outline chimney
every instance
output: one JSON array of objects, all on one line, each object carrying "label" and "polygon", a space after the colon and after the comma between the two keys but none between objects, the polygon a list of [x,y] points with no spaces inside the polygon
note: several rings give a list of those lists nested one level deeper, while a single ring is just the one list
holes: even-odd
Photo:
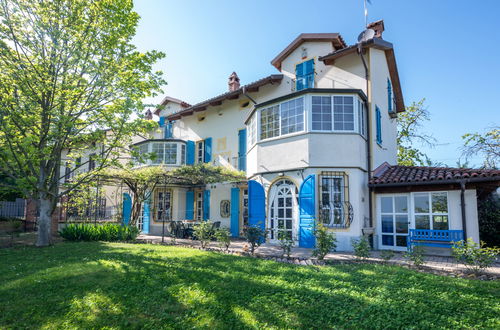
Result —
[{"label": "chimney", "polygon": [[237,90],[240,88],[240,80],[236,72],[234,72],[229,76],[228,83],[228,87],[230,92]]},{"label": "chimney", "polygon": [[145,119],[147,120],[151,120],[153,119],[153,115],[150,109],[148,109],[145,114]]},{"label": "chimney", "polygon": [[385,29],[383,20],[379,20],[368,24],[367,27],[367,28],[372,29],[376,32],[375,33],[374,37],[378,38],[382,38],[382,33],[383,33]]}]

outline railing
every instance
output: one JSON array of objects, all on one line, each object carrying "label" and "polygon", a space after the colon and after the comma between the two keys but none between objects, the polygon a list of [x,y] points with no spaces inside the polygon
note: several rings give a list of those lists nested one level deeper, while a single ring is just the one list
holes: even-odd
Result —
[{"label": "railing", "polygon": [[353,218],[353,208],[350,202],[346,201],[337,202],[331,203],[327,205],[320,206],[320,221],[326,226],[334,228],[348,228],[352,222]]},{"label": "railing", "polygon": [[408,240],[408,247],[411,249],[412,246],[420,246],[443,247],[450,247],[454,245],[454,241],[455,243],[464,239],[464,234],[462,230],[438,230],[416,229],[410,229]]},{"label": "railing", "polygon": [[26,200],[17,198],[15,201],[0,201],[0,217],[16,218],[20,218],[24,219],[26,214],[25,215],[26,205]]}]

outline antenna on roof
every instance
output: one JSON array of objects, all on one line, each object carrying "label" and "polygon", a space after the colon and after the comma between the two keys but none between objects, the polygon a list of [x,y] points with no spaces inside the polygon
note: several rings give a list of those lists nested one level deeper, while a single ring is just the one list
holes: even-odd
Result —
[{"label": "antenna on roof", "polygon": [[370,4],[371,4],[371,0],[364,0],[364,10],[365,24],[365,28],[367,27],[368,23],[368,12],[367,3]]}]

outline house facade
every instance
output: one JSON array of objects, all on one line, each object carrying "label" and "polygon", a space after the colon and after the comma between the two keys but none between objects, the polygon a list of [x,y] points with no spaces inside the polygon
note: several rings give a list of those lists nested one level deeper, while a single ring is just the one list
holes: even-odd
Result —
[{"label": "house facade", "polygon": [[[476,190],[487,182],[490,188],[500,184],[500,172],[397,166],[397,115],[405,110],[393,45],[383,39],[384,23],[378,20],[367,27],[373,31],[374,37],[349,47],[338,33],[302,33],[271,61],[277,73],[242,86],[236,73],[230,74],[227,92],[194,105],[167,96],[155,113],[159,119],[159,130],[151,133],[149,137],[137,137],[132,147],[142,154],[154,153],[156,158],[135,165],[175,167],[200,163],[210,163],[244,171],[248,180],[242,182],[223,182],[200,187],[158,186],[144,206],[141,228],[144,233],[161,234],[164,222],[176,220],[220,221],[237,238],[246,225],[260,226],[267,231],[267,243],[278,243],[278,232],[283,232],[301,247],[315,247],[314,228],[319,221],[336,233],[339,251],[352,251],[352,240],[367,235],[375,249],[406,250],[410,230],[433,231],[461,231],[464,236],[479,240],[476,197]],[[126,218],[131,193],[123,192],[123,213]]]}]

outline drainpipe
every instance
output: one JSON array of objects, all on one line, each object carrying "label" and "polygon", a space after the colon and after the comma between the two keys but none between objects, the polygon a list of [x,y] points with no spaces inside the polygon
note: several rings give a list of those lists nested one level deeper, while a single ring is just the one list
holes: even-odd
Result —
[{"label": "drainpipe", "polygon": [[242,90],[242,94],[246,97],[256,105],[257,103],[253,98],[248,95],[246,88],[246,86],[243,86]]},{"label": "drainpipe", "polygon": [[461,210],[462,222],[462,226],[464,234],[464,240],[468,239],[467,238],[467,234],[466,215],[465,196],[465,189],[466,183],[463,179],[461,182],[460,180],[461,196]]},{"label": "drainpipe", "polygon": [[[370,79],[369,70],[364,57],[363,52],[362,45],[360,42],[358,45],[358,53],[362,61],[365,71],[366,88],[367,100],[366,104],[367,136],[367,163],[368,179],[368,183],[372,177],[372,172],[371,157],[372,159],[371,150],[371,139],[372,141],[371,132],[371,120],[370,122],[371,114],[370,98],[369,79]],[[369,195],[368,199],[369,205],[369,221],[370,227],[373,227],[373,201],[372,203],[373,188],[369,186]]]}]

